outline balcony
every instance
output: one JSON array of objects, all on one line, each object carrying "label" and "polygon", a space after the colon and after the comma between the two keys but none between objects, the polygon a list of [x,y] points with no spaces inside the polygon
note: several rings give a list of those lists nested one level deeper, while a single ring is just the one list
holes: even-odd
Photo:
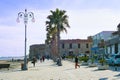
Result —
[{"label": "balcony", "polygon": [[107,47],[108,45],[112,45],[116,43],[120,43],[120,38],[119,37],[115,37],[107,41],[106,42]]}]

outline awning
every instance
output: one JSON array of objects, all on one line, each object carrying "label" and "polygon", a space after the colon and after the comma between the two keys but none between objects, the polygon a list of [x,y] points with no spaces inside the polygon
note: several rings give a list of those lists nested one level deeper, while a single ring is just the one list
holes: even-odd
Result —
[{"label": "awning", "polygon": [[93,50],[95,51],[99,49],[98,47],[94,47],[90,49]]}]

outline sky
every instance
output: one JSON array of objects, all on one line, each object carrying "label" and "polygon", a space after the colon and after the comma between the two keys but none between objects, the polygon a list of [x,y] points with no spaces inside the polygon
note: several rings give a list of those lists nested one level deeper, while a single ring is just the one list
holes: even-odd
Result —
[{"label": "sky", "polygon": [[35,23],[31,22],[30,18],[29,18],[27,26],[27,54],[29,54],[29,49],[30,45],[37,44],[44,44],[46,37],[46,28],[45,21],[47,21],[47,19],[46,17],[51,14],[50,11],[50,10],[54,10],[53,11],[57,8],[61,10],[65,10],[67,15],[69,16],[68,20],[70,25],[70,28],[67,28],[67,33],[61,33],[61,39],[87,39],[88,36],[92,36],[100,32],[105,31],[113,31],[117,30],[117,26],[120,22],[120,0],[0,0],[0,56],[24,56],[24,46],[25,30],[25,26],[23,20],[24,19],[20,19],[20,23],[17,23],[16,21],[19,12],[25,12],[25,10],[26,8],[28,12],[33,12],[35,17]]}]

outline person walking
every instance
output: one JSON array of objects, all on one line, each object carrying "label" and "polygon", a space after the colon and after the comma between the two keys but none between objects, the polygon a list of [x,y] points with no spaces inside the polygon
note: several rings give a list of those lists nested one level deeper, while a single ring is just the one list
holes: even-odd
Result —
[{"label": "person walking", "polygon": [[32,61],[34,68],[35,66],[35,64],[37,60],[36,61],[36,57],[33,57]]},{"label": "person walking", "polygon": [[45,61],[45,57],[43,55],[42,57],[43,63]]},{"label": "person walking", "polygon": [[75,69],[77,69],[77,65],[80,69],[80,65],[78,65],[78,57],[76,55],[75,60]]},{"label": "person walking", "polygon": [[42,55],[40,58],[40,62],[42,63]]}]

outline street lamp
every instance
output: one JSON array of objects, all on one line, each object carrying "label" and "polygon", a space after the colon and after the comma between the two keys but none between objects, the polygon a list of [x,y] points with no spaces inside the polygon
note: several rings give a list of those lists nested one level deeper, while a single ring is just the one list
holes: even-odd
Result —
[{"label": "street lamp", "polygon": [[24,55],[24,61],[23,70],[27,70],[27,62],[26,49],[27,35],[26,37],[27,33],[26,30],[27,32],[27,27],[28,19],[30,18],[32,22],[36,21],[34,20],[34,16],[33,12],[27,12],[27,9],[25,9],[25,12],[20,12],[18,13],[17,22],[20,22],[20,18],[22,18],[24,20],[25,28],[25,47],[24,45],[25,48],[24,53],[25,57]]}]

